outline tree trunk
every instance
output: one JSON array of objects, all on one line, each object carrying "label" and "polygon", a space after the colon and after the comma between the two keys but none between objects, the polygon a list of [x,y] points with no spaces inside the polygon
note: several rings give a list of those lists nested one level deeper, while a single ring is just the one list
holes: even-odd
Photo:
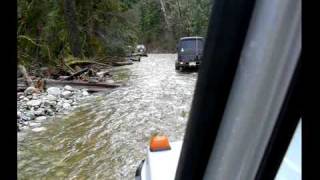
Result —
[{"label": "tree trunk", "polygon": [[70,43],[71,49],[73,56],[78,57],[82,56],[81,55],[81,50],[80,35],[76,19],[76,13],[75,0],[64,0],[64,12],[65,20],[67,25],[69,37],[69,41]]},{"label": "tree trunk", "polygon": [[170,30],[171,29],[169,24],[166,12],[165,8],[165,4],[163,0],[160,0],[161,8],[161,9],[163,13],[164,19],[168,30]]}]

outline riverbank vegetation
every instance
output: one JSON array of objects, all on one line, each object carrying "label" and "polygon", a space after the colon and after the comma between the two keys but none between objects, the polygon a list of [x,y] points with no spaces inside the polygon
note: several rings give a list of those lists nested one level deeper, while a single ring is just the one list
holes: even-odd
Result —
[{"label": "riverbank vegetation", "polygon": [[150,52],[174,52],[177,40],[183,36],[205,36],[212,1],[208,0],[88,0],[84,1],[76,0],[18,0],[17,39],[18,44],[17,53],[18,63],[24,65],[28,70],[43,66],[56,67],[62,66],[64,62],[76,59],[93,59],[106,61],[111,57],[123,57],[137,44],[145,44]]}]

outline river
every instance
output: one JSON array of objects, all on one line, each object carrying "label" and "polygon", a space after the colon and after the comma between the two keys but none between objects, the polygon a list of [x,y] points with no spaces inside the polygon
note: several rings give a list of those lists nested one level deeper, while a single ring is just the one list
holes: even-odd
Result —
[{"label": "river", "polygon": [[170,141],[182,140],[184,133],[192,99],[197,76],[196,72],[179,73],[175,71],[174,64],[177,54],[149,54],[148,57],[141,58],[141,62],[136,62],[132,65],[113,68],[114,80],[126,83],[122,87],[109,90],[83,102],[81,106],[68,114],[59,116],[42,124],[48,130],[39,132],[35,132],[27,130],[18,136],[18,179],[50,179],[54,180],[61,179],[96,179],[125,180],[134,179],[135,171],[141,160],[145,158],[150,136],[156,133],[168,135]]}]

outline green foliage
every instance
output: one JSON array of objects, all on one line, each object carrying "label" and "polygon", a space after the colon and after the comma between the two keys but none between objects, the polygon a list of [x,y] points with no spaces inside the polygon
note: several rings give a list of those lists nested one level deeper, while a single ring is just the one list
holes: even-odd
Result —
[{"label": "green foliage", "polygon": [[165,5],[165,10],[169,26],[167,29],[164,19],[164,13],[161,9],[160,0],[145,0],[141,3],[140,14],[140,30],[141,32],[140,37],[143,41],[143,43],[149,46],[155,46],[160,49],[165,50],[174,51],[177,41],[180,37],[187,36],[205,36],[206,34],[208,24],[208,20],[212,4],[212,1],[208,0],[162,0]]},{"label": "green foliage", "polygon": [[[78,37],[81,45],[81,53],[83,58],[111,56],[121,56],[125,55],[129,46],[133,47],[140,42],[146,45],[148,49],[157,49],[171,51],[175,49],[175,44],[180,37],[185,36],[205,36],[208,23],[209,12],[211,4],[211,0],[162,0],[165,6],[166,16],[161,7],[160,0],[74,0],[76,7],[76,23],[80,32]],[[65,17],[64,4],[64,0],[59,1],[55,0],[18,0],[18,17],[17,21],[18,25],[17,29],[18,45],[18,61],[26,65],[31,64],[57,65],[65,57],[72,55],[69,39],[69,34]],[[165,23],[167,19],[168,24]]]},{"label": "green foliage", "polygon": [[[90,1],[75,0],[76,6],[76,15],[77,23],[80,33],[81,51],[84,57],[104,56],[115,55],[124,55],[126,46],[135,44],[137,40],[137,26],[139,18],[135,18],[137,22],[132,22],[133,16],[137,16],[137,13],[128,13],[139,0],[88,0]],[[17,33],[18,41],[18,62],[25,64],[48,64],[54,65],[58,63],[60,59],[72,54],[70,48],[68,37],[68,33],[64,16],[64,12],[63,1],[51,0],[18,0],[18,29]]]}]

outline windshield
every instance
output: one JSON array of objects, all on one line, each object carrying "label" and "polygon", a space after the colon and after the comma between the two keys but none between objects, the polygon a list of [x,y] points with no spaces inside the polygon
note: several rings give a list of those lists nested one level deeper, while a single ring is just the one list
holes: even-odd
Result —
[{"label": "windshield", "polygon": [[139,45],[138,44],[137,49],[144,49],[146,47],[143,45]]},{"label": "windshield", "polygon": [[203,45],[204,44],[202,39],[186,39],[188,40],[183,40],[180,42],[180,46],[179,53],[188,54],[195,54],[202,53]]}]

